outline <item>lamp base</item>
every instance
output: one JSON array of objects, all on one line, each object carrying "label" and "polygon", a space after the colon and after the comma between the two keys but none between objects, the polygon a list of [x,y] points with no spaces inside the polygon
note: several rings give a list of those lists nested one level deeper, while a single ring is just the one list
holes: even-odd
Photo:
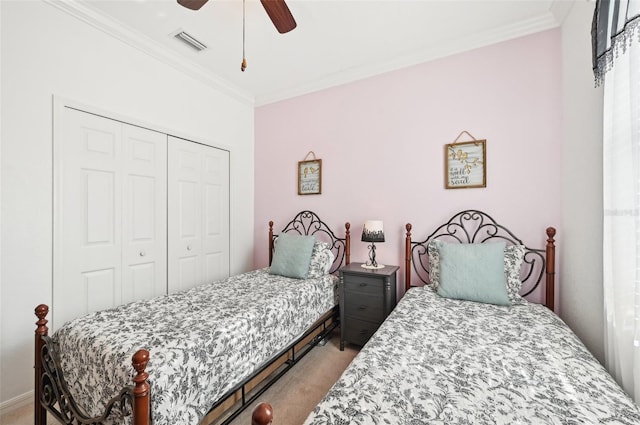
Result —
[{"label": "lamp base", "polygon": [[363,263],[362,265],[361,263],[361,267],[368,269],[380,269],[385,267],[386,266],[382,265],[379,264],[375,266],[370,264]]}]

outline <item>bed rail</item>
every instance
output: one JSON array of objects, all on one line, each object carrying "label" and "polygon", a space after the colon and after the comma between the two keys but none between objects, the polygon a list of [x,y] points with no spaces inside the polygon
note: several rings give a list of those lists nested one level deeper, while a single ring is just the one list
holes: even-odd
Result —
[{"label": "bed rail", "polygon": [[544,304],[553,311],[555,304],[555,241],[556,229],[552,227],[546,228],[546,247],[542,249],[531,248],[527,246],[507,228],[499,224],[490,215],[478,210],[466,210],[456,214],[445,223],[441,225],[422,241],[417,242],[412,240],[412,227],[411,223],[406,223],[405,250],[405,290],[411,289],[412,285],[413,272],[419,283],[430,284],[427,245],[431,240],[438,239],[468,243],[482,243],[493,240],[503,240],[508,244],[525,245],[522,280],[523,284],[522,296],[526,296],[532,293],[542,282],[544,277],[545,290],[544,295]]}]

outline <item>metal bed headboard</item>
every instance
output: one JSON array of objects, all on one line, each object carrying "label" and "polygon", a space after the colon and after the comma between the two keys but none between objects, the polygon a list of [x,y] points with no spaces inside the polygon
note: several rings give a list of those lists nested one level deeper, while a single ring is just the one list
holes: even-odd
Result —
[{"label": "metal bed headboard", "polygon": [[406,224],[405,271],[405,283],[407,291],[412,285],[412,269],[419,282],[429,285],[429,266],[427,246],[431,240],[438,239],[451,242],[456,241],[460,243],[482,243],[493,240],[503,240],[509,245],[525,245],[525,252],[522,265],[521,278],[523,285],[521,292],[522,296],[530,295],[540,284],[545,277],[546,287],[546,304],[552,311],[554,306],[555,254],[555,228],[551,227],[546,229],[547,239],[547,246],[541,249],[531,248],[527,246],[507,228],[499,224],[490,215],[478,210],[465,210],[456,214],[443,224],[438,227],[428,236],[423,241],[415,242],[411,240],[412,224]]},{"label": "metal bed headboard", "polygon": [[[343,238],[336,236],[326,223],[321,220],[315,212],[305,210],[298,213],[283,229],[280,233],[285,233],[294,232],[301,235],[313,235],[319,240],[329,243],[334,254],[335,258],[333,263],[330,269],[330,273],[335,273],[343,264],[347,266],[350,262],[350,222],[345,222],[345,237]],[[273,221],[269,221],[269,265],[272,262],[274,250],[274,242],[278,235],[273,233]]]}]

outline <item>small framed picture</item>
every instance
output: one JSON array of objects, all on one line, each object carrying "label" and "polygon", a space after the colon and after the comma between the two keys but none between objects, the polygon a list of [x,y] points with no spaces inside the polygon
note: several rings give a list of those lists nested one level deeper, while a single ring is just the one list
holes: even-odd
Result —
[{"label": "small framed picture", "polygon": [[314,159],[312,160],[298,161],[298,195],[321,194],[322,184],[322,159]]},{"label": "small framed picture", "polygon": [[475,141],[455,143],[445,145],[445,183],[447,189],[466,188],[481,188],[486,187],[486,140],[475,140]]}]

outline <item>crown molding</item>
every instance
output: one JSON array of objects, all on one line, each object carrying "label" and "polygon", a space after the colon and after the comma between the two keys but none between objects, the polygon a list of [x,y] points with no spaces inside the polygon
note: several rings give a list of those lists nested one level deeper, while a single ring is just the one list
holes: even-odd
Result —
[{"label": "crown molding", "polygon": [[[431,61],[456,54],[539,32],[558,27],[560,23],[550,10],[545,15],[500,27],[467,37],[463,37],[431,48],[384,63],[346,69],[334,74],[295,87],[256,96],[255,105],[261,106],[356,81]],[[566,3],[561,0],[555,0],[554,3]]]},{"label": "crown molding", "polygon": [[247,92],[228,81],[221,78],[190,60],[170,50],[146,36],[85,5],[79,0],[42,0],[95,28],[100,30],[223,93],[251,106],[261,106],[345,84],[438,59],[546,30],[559,27],[576,0],[553,0],[547,13],[541,16],[496,28],[471,36],[458,39],[383,63],[378,63],[365,66],[348,68],[332,74],[291,87],[255,96]]},{"label": "crown molding", "polygon": [[[563,25],[564,21],[569,14],[572,8],[575,3],[575,0],[554,0],[549,9],[559,25]],[[586,0],[592,2],[595,4],[595,0]]]},{"label": "crown molding", "polygon": [[42,0],[87,24],[117,39],[132,47],[137,49],[209,86],[246,104],[253,106],[254,102],[253,96],[229,82],[221,78],[190,60],[172,51],[159,43],[87,6],[78,0]]}]

